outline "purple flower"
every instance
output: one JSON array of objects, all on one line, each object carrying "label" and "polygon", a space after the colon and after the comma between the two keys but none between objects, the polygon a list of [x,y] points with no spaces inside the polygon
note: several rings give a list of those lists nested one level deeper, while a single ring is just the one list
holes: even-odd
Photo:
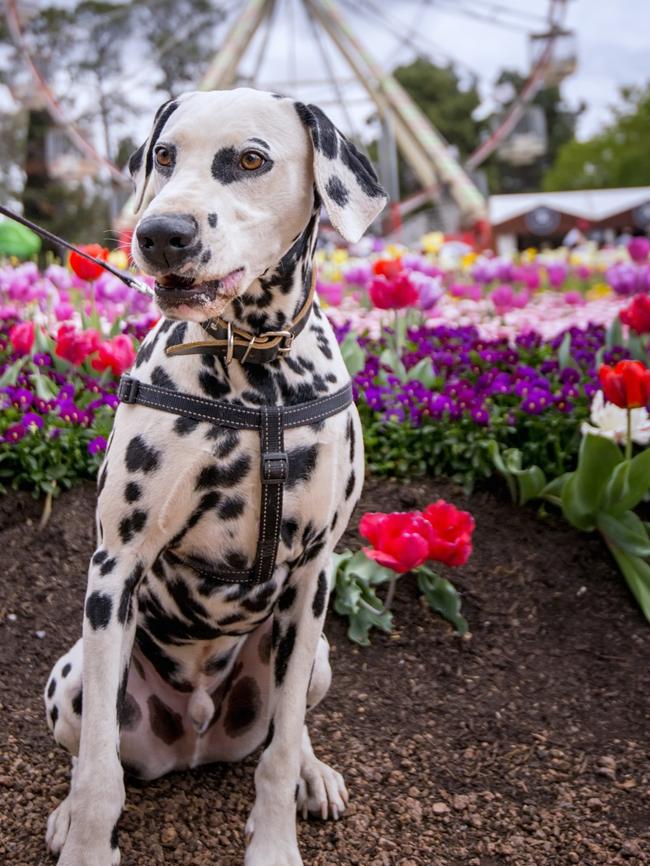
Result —
[{"label": "purple flower", "polygon": [[87,447],[88,453],[93,456],[106,450],[107,443],[106,439],[102,436],[98,436],[88,442]]},{"label": "purple flower", "polygon": [[630,257],[635,263],[640,264],[645,262],[650,254],[650,242],[647,237],[642,236],[638,236],[630,239],[627,246],[628,253]]},{"label": "purple flower", "polygon": [[24,437],[27,431],[22,423],[18,423],[13,425],[12,425],[6,429],[2,438],[6,442],[18,442]]},{"label": "purple flower", "polygon": [[40,415],[33,412],[28,412],[24,414],[21,422],[24,426],[24,427],[32,432],[43,427],[43,420]]}]

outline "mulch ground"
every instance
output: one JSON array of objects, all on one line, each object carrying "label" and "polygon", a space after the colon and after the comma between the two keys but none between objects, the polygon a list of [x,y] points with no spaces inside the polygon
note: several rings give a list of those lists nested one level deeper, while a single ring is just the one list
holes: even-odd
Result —
[{"label": "mulch ground", "polygon": [[[298,822],[304,866],[580,866],[650,863],[648,726],[650,693],[650,632],[599,541],[573,532],[558,519],[539,520],[532,510],[517,509],[484,492],[466,501],[456,490],[437,483],[402,484],[371,479],[361,504],[363,510],[409,509],[443,495],[472,509],[477,521],[474,557],[456,576],[472,633],[463,639],[422,605],[408,577],[399,585],[395,606],[396,632],[391,636],[375,633],[371,648],[361,650],[347,641],[344,622],[331,613],[327,630],[333,646],[334,685],[327,699],[312,715],[311,730],[317,754],[343,771],[353,799],[348,813],[339,823]],[[38,506],[25,496],[0,500],[0,719],[2,739],[0,774],[0,861],[17,866],[51,863],[43,842],[46,816],[68,790],[68,759],[50,738],[43,716],[41,692],[52,663],[79,635],[87,560],[93,548],[94,490],[87,485],[61,498],[45,531],[37,531]],[[120,840],[124,865],[204,864],[242,866],[243,828],[253,797],[254,758],[236,766],[217,765],[190,773],[175,774],[140,788],[129,784]],[[358,546],[358,537],[352,532],[346,542]]]}]

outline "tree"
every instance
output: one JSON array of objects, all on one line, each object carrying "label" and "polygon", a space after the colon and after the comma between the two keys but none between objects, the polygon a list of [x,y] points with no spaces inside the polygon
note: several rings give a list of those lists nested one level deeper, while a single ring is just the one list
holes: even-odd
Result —
[{"label": "tree", "polygon": [[[493,193],[512,193],[538,191],[541,187],[543,178],[555,159],[562,146],[573,139],[578,115],[586,108],[582,104],[574,111],[563,102],[559,86],[554,86],[541,89],[532,100],[531,105],[540,107],[544,114],[547,138],[547,148],[543,155],[527,165],[512,165],[500,158],[498,151],[486,162],[489,189]],[[509,90],[512,95],[503,101],[499,109],[489,120],[492,126],[497,126],[501,118],[511,107],[517,95],[522,89],[525,83],[524,77],[516,71],[506,69],[501,72],[496,82],[497,87]]]},{"label": "tree", "polygon": [[483,124],[472,116],[480,103],[480,97],[474,79],[465,88],[453,64],[442,67],[434,64],[425,58],[419,57],[410,64],[396,68],[393,75],[429,119],[433,125],[449,143],[457,148],[461,158],[466,157],[475,148]]},{"label": "tree", "polygon": [[625,87],[620,90],[622,105],[613,110],[613,118],[600,133],[583,142],[572,140],[562,147],[553,165],[544,178],[544,190],[555,190],[609,188],[650,185],[650,160],[648,156],[650,137],[650,83],[644,88]]}]

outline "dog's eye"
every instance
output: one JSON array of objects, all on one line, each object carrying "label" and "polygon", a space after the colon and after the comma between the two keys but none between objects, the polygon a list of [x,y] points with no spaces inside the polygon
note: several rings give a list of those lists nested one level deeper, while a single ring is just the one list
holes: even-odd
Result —
[{"label": "dog's eye", "polygon": [[156,148],[155,153],[156,162],[163,167],[168,167],[172,165],[172,155],[168,149],[164,146],[160,146]]},{"label": "dog's eye", "polygon": [[257,151],[250,150],[244,152],[240,157],[239,164],[242,169],[249,171],[253,171],[260,168],[267,160]]}]

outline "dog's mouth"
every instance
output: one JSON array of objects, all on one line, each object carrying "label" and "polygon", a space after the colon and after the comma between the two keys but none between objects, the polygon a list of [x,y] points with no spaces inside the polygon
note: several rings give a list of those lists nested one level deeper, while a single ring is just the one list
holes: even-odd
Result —
[{"label": "dog's mouth", "polygon": [[237,268],[220,278],[199,282],[189,277],[172,274],[167,275],[156,280],[155,289],[158,300],[167,307],[184,305],[191,306],[203,306],[219,302],[227,302],[236,296],[238,287],[244,272],[244,268]]}]

